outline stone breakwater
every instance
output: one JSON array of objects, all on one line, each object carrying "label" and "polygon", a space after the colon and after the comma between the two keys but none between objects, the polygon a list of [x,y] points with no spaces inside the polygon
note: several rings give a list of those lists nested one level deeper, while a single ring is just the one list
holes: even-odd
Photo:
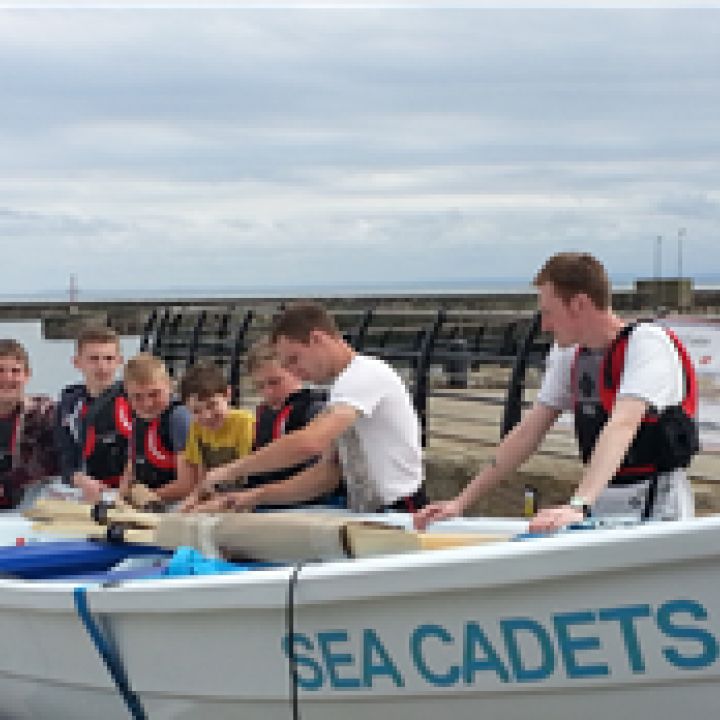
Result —
[{"label": "stone breakwater", "polygon": [[[43,321],[46,328],[45,336],[52,339],[73,338],[79,324],[89,320],[110,324],[124,334],[139,334],[149,314],[156,308],[170,308],[177,312],[198,313],[204,309],[210,312],[220,312],[229,308],[240,310],[254,309],[260,313],[273,312],[282,304],[297,299],[289,296],[243,297],[238,296],[197,298],[171,297],[163,298],[136,298],[131,300],[75,301],[0,301],[0,321],[30,319]],[[536,295],[528,285],[528,292],[418,293],[369,294],[315,296],[332,309],[362,311],[370,307],[398,310],[435,311],[440,308],[457,311],[528,313],[536,309]],[[632,289],[618,290],[613,293],[613,306],[624,313],[646,313],[661,308],[699,314],[720,313],[720,289],[695,289],[691,280],[669,278],[662,280],[638,280]]]}]

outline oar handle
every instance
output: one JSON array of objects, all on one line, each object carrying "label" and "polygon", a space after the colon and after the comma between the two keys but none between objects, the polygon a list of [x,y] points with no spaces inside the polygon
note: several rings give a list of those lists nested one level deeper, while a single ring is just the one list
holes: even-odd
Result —
[{"label": "oar handle", "polygon": [[83,520],[63,520],[55,522],[37,521],[33,523],[33,530],[56,535],[102,540],[113,543],[156,544],[156,532],[152,529],[142,529],[130,528],[120,525],[113,524],[106,526]]},{"label": "oar handle", "polygon": [[34,505],[25,512],[26,517],[33,519],[58,521],[59,520],[82,520],[93,521],[103,525],[114,523],[123,523],[148,528],[157,528],[163,516],[151,513],[137,511],[131,508],[118,507],[111,503],[101,502],[95,505],[64,500],[39,499]]},{"label": "oar handle", "polygon": [[128,528],[122,525],[112,524],[107,527],[106,538],[110,543],[123,543],[121,542],[140,544],[156,544],[155,539],[155,533],[153,529],[146,529]]},{"label": "oar handle", "polygon": [[158,514],[138,511],[126,507],[119,508],[111,504],[107,504],[101,502],[93,507],[91,513],[91,518],[100,524],[107,525],[114,523],[123,523],[137,525],[146,528],[155,528],[159,525],[161,518]]}]

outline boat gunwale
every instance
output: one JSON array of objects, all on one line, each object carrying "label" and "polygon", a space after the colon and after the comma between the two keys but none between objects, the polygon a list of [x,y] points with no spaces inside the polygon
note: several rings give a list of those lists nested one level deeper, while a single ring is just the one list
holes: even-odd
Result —
[{"label": "boat gunwale", "polygon": [[[700,561],[720,555],[720,515],[683,522],[653,523],[638,527],[568,532],[549,537],[487,545],[303,565],[295,599],[297,606],[320,605],[335,602],[424,594],[482,590],[601,573],[664,566],[689,561]],[[93,611],[105,613],[155,613],[252,608],[269,610],[285,608],[292,567],[229,574],[126,581],[108,586],[85,584]],[[0,580],[0,608],[21,608],[25,610],[66,610],[72,608],[72,590],[78,582]]]}]

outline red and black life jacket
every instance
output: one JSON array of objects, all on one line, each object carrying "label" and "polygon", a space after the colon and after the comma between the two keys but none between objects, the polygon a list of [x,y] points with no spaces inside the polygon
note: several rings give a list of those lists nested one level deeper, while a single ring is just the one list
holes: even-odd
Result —
[{"label": "red and black life jacket", "polygon": [[96,397],[91,397],[85,384],[74,384],[63,389],[57,413],[59,430],[57,440],[62,462],[62,473],[69,483],[73,473],[80,470],[110,486],[116,486],[128,460],[128,446],[131,428],[131,412],[121,383],[116,382]]},{"label": "red and black life jacket", "polygon": [[86,473],[111,487],[117,487],[128,459],[128,444],[132,431],[132,414],[127,398],[121,385],[117,383],[95,399],[83,403],[80,413],[82,421],[84,440],[82,450],[82,456]]},{"label": "red and black life jacket", "polygon": [[[611,484],[626,485],[682,467],[686,467],[699,448],[697,421],[697,385],[694,367],[684,346],[672,330],[662,327],[672,341],[680,359],[685,381],[685,396],[680,404],[668,407],[661,412],[651,406],[643,418],[639,429]],[[588,464],[598,439],[612,412],[624,369],[628,339],[639,323],[628,324],[621,330],[606,351],[595,351],[580,347],[576,354],[571,373],[576,435],[583,463]]]},{"label": "red and black life jacket", "polygon": [[[255,436],[253,446],[254,451],[265,446],[286,434],[303,428],[317,413],[326,401],[326,395],[324,391],[309,388],[302,388],[287,397],[282,407],[275,409],[266,404],[261,404],[256,407]],[[289,467],[250,476],[247,481],[247,488],[279,481],[291,476],[310,466],[316,460],[311,460]]]},{"label": "red and black life jacket", "polygon": [[159,417],[149,421],[133,416],[132,455],[134,481],[143,484],[152,489],[156,489],[176,480],[177,453],[172,450],[173,444],[171,424],[171,418],[174,411],[181,403],[177,401],[172,401]]}]

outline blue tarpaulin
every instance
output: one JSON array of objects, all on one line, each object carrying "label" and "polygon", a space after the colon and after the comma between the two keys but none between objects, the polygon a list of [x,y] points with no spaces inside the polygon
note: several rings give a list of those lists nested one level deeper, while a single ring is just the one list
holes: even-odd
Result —
[{"label": "blue tarpaulin", "polygon": [[71,540],[73,541],[34,542],[21,546],[0,547],[0,575],[24,579],[54,579],[68,577],[86,576],[108,570],[115,565],[128,558],[155,555],[169,556],[173,553],[154,546],[126,544],[114,544],[101,542]]}]

